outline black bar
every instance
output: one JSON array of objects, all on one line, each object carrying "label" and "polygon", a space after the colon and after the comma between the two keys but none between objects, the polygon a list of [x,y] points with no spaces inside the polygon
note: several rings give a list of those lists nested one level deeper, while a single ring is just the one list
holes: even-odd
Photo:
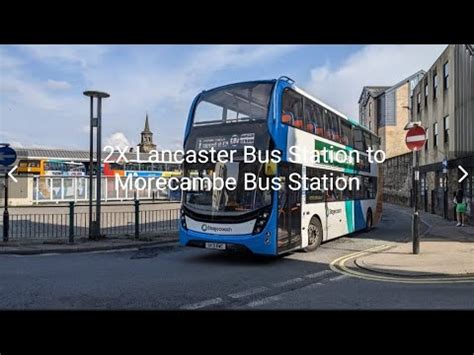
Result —
[{"label": "black bar", "polygon": [[413,224],[412,228],[413,242],[413,254],[419,254],[420,243],[419,236],[419,222],[418,199],[418,192],[419,170],[419,152],[414,150],[414,182],[413,186],[414,198],[414,205]]},{"label": "black bar", "polygon": [[97,160],[96,158],[97,163],[96,186],[96,237],[100,239],[101,233],[101,112],[102,100],[99,96],[98,101],[98,105],[97,126],[96,135],[97,143],[96,152]]},{"label": "black bar", "polygon": [[93,97],[90,97],[90,155],[89,178],[89,232],[89,238],[93,238],[93,227],[92,214],[92,210],[93,190],[92,192],[93,184],[92,186],[93,178],[93,148],[94,150],[93,143]]},{"label": "black bar", "polygon": [[139,200],[136,199],[134,202],[135,204],[135,238],[138,238],[139,236],[139,225],[140,227],[139,218]]},{"label": "black bar", "polygon": [[8,200],[8,173],[5,173],[4,190],[4,203],[3,224],[3,240],[4,242],[8,242],[9,238],[9,221]]},{"label": "black bar", "polygon": [[70,202],[69,205],[69,242],[70,244],[74,243],[74,202]]}]

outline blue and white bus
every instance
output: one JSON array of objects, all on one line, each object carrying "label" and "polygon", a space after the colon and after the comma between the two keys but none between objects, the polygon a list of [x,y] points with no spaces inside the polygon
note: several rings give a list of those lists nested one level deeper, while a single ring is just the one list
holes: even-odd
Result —
[{"label": "blue and white bus", "polygon": [[[183,191],[180,230],[180,241],[182,245],[224,250],[237,248],[246,249],[256,254],[277,255],[300,249],[313,252],[322,242],[357,231],[371,228],[381,212],[381,188],[378,188],[378,167],[376,163],[369,163],[366,154],[368,147],[378,148],[380,140],[372,132],[295,86],[294,81],[287,77],[282,77],[277,80],[252,81],[228,85],[201,92],[193,101],[186,126],[184,141],[184,150],[222,149],[242,151],[245,146],[253,146],[258,151],[280,151],[282,160],[276,166],[269,163],[246,163],[236,160],[225,163],[183,163],[183,177],[209,176],[213,174],[235,177],[238,182],[235,191]],[[289,188],[289,176],[295,172],[306,178],[329,175],[345,178],[351,177],[359,180],[361,189],[351,191],[299,189],[295,190]],[[356,164],[340,163],[325,164],[308,157],[290,156],[292,146],[315,151],[325,147],[335,152],[342,150],[349,152],[356,150],[361,152],[362,159]],[[262,177],[273,175],[281,180],[281,188],[277,190],[259,188],[249,191],[245,190],[242,183],[244,174],[249,172]]]}]

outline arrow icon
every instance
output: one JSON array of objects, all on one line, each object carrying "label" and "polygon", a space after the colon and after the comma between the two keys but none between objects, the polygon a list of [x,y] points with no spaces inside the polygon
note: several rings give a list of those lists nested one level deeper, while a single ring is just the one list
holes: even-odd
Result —
[{"label": "arrow icon", "polygon": [[17,165],[15,166],[8,172],[8,176],[16,183],[17,183],[17,179],[12,175],[15,170],[16,170],[18,166]]},{"label": "arrow icon", "polygon": [[457,181],[460,183],[468,176],[468,173],[462,166],[458,165],[458,169],[462,171],[464,175]]}]

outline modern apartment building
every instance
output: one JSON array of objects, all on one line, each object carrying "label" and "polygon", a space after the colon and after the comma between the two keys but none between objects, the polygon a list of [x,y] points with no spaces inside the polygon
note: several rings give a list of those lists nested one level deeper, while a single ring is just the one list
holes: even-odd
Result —
[{"label": "modern apartment building", "polygon": [[[438,214],[450,219],[454,219],[453,196],[458,189],[462,189],[472,203],[474,180],[474,54],[473,45],[449,45],[438,58],[413,90],[411,107],[412,121],[420,121],[423,127],[427,129],[428,140],[420,154],[420,178],[419,195],[421,206],[427,211]],[[469,176],[459,184],[458,179],[464,175],[458,168],[458,164],[468,171]]]}]

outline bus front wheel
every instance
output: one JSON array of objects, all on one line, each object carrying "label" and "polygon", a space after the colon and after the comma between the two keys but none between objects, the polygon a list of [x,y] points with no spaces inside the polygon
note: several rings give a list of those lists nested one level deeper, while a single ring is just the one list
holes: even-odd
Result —
[{"label": "bus front wheel", "polygon": [[304,251],[309,252],[315,251],[320,245],[322,241],[323,237],[323,232],[321,223],[318,218],[314,217],[311,218],[308,228],[308,245],[304,250]]}]

